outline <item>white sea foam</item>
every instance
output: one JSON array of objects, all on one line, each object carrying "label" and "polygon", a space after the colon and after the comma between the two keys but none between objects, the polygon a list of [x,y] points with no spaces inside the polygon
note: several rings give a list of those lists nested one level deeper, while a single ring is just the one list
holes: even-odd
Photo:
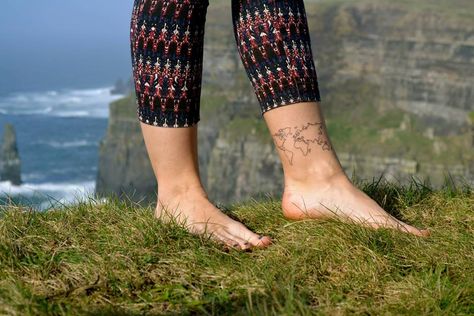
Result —
[{"label": "white sea foam", "polygon": [[109,92],[113,87],[102,87],[104,88],[75,90],[67,89],[59,91],[30,92],[20,93],[14,93],[0,99],[0,114],[23,115],[27,114],[66,117],[95,117],[104,118],[108,117],[108,107],[109,103],[119,98],[123,97],[123,95],[113,95]]},{"label": "white sea foam", "polygon": [[53,90],[54,91],[47,91],[46,94],[50,96],[54,96],[58,95],[58,92]]},{"label": "white sea foam", "polygon": [[102,114],[96,113],[96,115],[90,115],[93,114],[89,111],[58,111],[54,113],[54,116],[63,117],[90,117],[88,116],[95,117],[102,117]]},{"label": "white sea foam", "polygon": [[[33,180],[44,179],[45,175],[41,172],[27,172],[29,173],[22,174],[21,177],[23,181],[27,182]],[[1,193],[1,188],[0,191]],[[1,181],[0,183],[2,183]]]},{"label": "white sea foam", "polygon": [[76,183],[60,183],[62,182],[55,183],[51,182],[41,183],[25,183],[18,186],[13,184],[9,181],[2,181],[0,184],[0,197],[11,196],[11,197],[18,196],[30,197],[33,196],[46,199],[38,208],[43,209],[57,203],[64,204],[71,204],[87,198],[94,194],[95,188],[95,181],[91,181]]},{"label": "white sea foam", "polygon": [[9,181],[0,181],[0,191],[2,194],[6,193],[11,195],[24,194],[28,195],[31,194],[46,192],[73,192],[77,190],[83,192],[87,190],[95,188],[95,181],[89,181],[77,183],[64,183],[60,182],[56,183],[52,182],[40,183],[24,183],[20,185],[14,185]]},{"label": "white sea foam", "polygon": [[97,144],[95,143],[90,141],[84,140],[75,140],[73,141],[60,142],[56,141],[39,141],[32,143],[35,144],[46,145],[55,148],[63,148],[80,147],[93,146]]}]

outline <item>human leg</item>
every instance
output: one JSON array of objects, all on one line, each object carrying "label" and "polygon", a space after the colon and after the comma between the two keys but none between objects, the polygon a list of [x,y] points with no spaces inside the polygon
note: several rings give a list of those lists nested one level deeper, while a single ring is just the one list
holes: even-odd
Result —
[{"label": "human leg", "polygon": [[197,123],[199,119],[199,107],[201,83],[203,45],[205,18],[208,4],[208,0],[135,0],[132,12],[130,42],[137,106],[137,113],[150,161],[158,183],[158,193],[156,216],[165,221],[174,219],[185,225],[190,232],[209,236],[229,246],[246,249],[252,246],[264,247],[270,243],[269,237],[261,237],[249,230],[245,226],[222,213],[214,204],[210,202],[199,177],[197,153]]},{"label": "human leg", "polygon": [[323,115],[320,108],[321,102],[304,4],[302,0],[232,0],[232,8],[235,37],[239,53],[260,105],[263,116],[271,133],[283,165],[285,186],[282,199],[282,208],[285,216],[291,219],[299,219],[312,218],[316,219],[337,217],[375,228],[383,227],[396,229],[418,235],[429,235],[428,231],[415,228],[398,220],[386,212],[374,201],[350,182],[343,170],[328,136]]},{"label": "human leg", "polygon": [[270,242],[269,237],[261,237],[248,229],[242,224],[232,219],[223,213],[210,201],[200,181],[197,154],[197,125],[186,128],[173,128],[157,127],[144,123],[140,123],[150,161],[158,183],[158,197],[156,211],[156,217],[164,221],[174,220],[183,225],[193,234],[209,236],[229,246],[244,249],[267,246]]},{"label": "human leg", "polygon": [[196,124],[200,118],[199,114],[202,73],[203,46],[204,32],[208,0],[135,0],[132,13],[130,36],[130,44],[137,105],[137,112],[139,120],[146,124],[163,127],[187,127]]}]

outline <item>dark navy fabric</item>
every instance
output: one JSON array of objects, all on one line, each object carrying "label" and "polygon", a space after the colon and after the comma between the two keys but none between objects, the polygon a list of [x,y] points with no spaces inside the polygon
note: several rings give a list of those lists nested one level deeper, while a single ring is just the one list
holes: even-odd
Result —
[{"label": "dark navy fabric", "polygon": [[[200,120],[200,105],[204,32],[207,9],[209,5],[209,0],[135,0],[131,19],[130,42],[137,106],[138,120],[151,125],[166,127],[185,127],[192,126]],[[269,110],[282,106],[305,101],[321,101],[311,46],[306,14],[303,0],[231,0],[232,19],[236,46],[249,79],[259,102],[262,115]]]}]

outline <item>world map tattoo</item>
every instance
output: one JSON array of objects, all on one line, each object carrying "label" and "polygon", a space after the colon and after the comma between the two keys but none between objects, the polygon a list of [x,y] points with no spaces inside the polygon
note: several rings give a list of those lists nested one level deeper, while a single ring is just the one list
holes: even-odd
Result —
[{"label": "world map tattoo", "polygon": [[319,122],[314,123],[309,123],[305,124],[300,128],[296,126],[292,129],[292,127],[288,127],[280,128],[277,132],[273,134],[277,148],[283,151],[287,158],[289,159],[290,165],[292,165],[294,154],[293,148],[300,151],[306,157],[311,151],[313,145],[317,144],[324,150],[332,150],[332,147],[328,139],[325,135],[323,127],[323,123]]}]

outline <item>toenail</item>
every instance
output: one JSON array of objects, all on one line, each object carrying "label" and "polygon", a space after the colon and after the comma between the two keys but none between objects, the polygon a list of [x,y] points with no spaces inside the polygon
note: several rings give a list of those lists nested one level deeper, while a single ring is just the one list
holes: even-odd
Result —
[{"label": "toenail", "polygon": [[249,242],[245,242],[244,246],[245,245],[249,245]]},{"label": "toenail", "polygon": [[264,236],[259,235],[258,239],[260,239],[261,240]]},{"label": "toenail", "polygon": [[239,246],[239,245],[240,244],[236,243],[232,246],[236,247]]}]

